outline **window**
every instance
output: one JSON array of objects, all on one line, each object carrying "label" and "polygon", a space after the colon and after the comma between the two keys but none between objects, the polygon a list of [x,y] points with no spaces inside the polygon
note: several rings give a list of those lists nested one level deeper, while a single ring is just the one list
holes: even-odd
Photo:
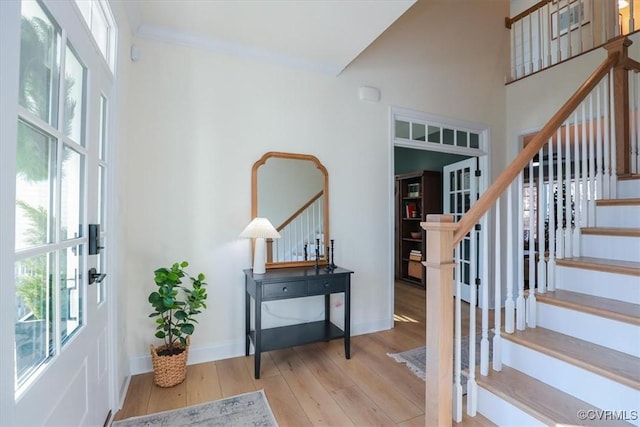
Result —
[{"label": "window", "polygon": [[80,10],[85,22],[89,28],[94,40],[103,56],[113,70],[113,64],[115,40],[114,21],[109,9],[103,0],[74,0]]},{"label": "window", "polygon": [[39,2],[26,0],[21,3],[22,14],[18,130],[16,167],[15,284],[16,288],[15,319],[16,386],[20,387],[46,362],[58,353],[68,340],[83,324],[83,288],[80,284],[83,244],[79,241],[82,235],[86,151],[84,147],[86,91],[86,69],[55,21]]},{"label": "window", "polygon": [[394,138],[421,143],[426,146],[435,146],[447,145],[465,148],[480,149],[480,133],[471,130],[456,128],[455,129],[436,123],[421,122],[416,120],[403,118],[395,120],[394,129]]}]

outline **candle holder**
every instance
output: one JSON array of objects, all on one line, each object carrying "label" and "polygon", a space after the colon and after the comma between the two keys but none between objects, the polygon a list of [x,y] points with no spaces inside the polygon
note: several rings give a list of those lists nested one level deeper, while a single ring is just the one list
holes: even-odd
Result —
[{"label": "candle holder", "polygon": [[331,247],[327,246],[327,254],[326,252],[327,260],[327,265],[324,269],[330,272],[331,272],[337,267],[334,262],[334,238],[330,240],[331,243]]}]

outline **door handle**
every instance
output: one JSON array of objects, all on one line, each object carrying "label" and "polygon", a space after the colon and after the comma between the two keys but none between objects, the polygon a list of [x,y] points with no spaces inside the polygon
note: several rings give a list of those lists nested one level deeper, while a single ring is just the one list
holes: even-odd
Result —
[{"label": "door handle", "polygon": [[96,282],[101,283],[107,275],[104,273],[98,273],[96,269],[95,268],[91,268],[88,272],[89,276],[89,279],[88,284],[90,285]]}]

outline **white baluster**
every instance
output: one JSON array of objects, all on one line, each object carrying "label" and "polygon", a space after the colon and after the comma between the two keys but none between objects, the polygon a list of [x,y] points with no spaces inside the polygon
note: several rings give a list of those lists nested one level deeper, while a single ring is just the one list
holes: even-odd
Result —
[{"label": "white baluster", "polygon": [[522,68],[522,76],[526,76],[525,54],[524,47],[525,42],[524,39],[524,20],[520,20],[520,27],[521,47]]},{"label": "white baluster", "polygon": [[572,255],[572,243],[573,239],[572,235],[573,233],[572,224],[573,202],[571,187],[571,173],[572,169],[571,164],[571,153],[570,126],[569,122],[565,122],[565,141],[564,145],[565,151],[565,174],[564,189],[565,201],[564,208],[565,219],[564,223],[565,227],[564,233],[565,241],[565,257],[570,258]]},{"label": "white baluster", "polygon": [[[551,49],[552,31],[552,25],[547,25],[547,36],[546,40],[547,58],[547,66],[552,66],[552,53]],[[551,16],[551,8],[549,4],[545,7],[546,13],[546,23],[552,23]]]},{"label": "white baluster", "polygon": [[[501,346],[501,326],[502,289],[501,270],[502,266],[501,237],[500,202],[501,198],[498,198],[494,207],[495,226],[494,235],[495,235],[494,248],[495,252],[494,259],[495,264],[494,269],[494,330],[493,345],[492,366],[495,371],[502,371]],[[508,284],[506,289],[510,289],[510,284]]]},{"label": "white baluster", "polygon": [[[546,293],[547,266],[545,256],[547,251],[546,246],[544,217],[546,212],[546,196],[543,192],[544,186],[544,149],[541,148],[538,155],[539,162],[538,167],[537,196],[537,223],[538,227],[537,238],[537,242],[538,246],[537,251],[538,256],[537,263],[537,292],[542,293]],[[550,157],[548,161],[552,160]]]},{"label": "white baluster", "polygon": [[638,128],[636,118],[638,117],[637,113],[638,101],[636,89],[637,85],[636,73],[631,71],[629,73],[629,99],[630,107],[629,111],[630,131],[630,173],[637,173],[637,150],[638,134],[637,136]]},{"label": "white baluster", "polygon": [[595,149],[595,137],[594,130],[595,126],[594,123],[597,119],[594,109],[594,91],[592,91],[589,96],[589,134],[588,177],[589,200],[588,203],[588,227],[595,227],[596,187],[596,171],[595,164],[596,160]]},{"label": "white baluster", "polygon": [[572,244],[572,257],[580,257],[580,232],[581,216],[582,196],[580,188],[580,167],[579,132],[578,116],[577,109],[574,113],[574,136],[573,159],[572,161],[574,174],[572,184],[574,197],[572,205],[575,208],[571,210],[575,212],[574,225],[572,235],[573,239]]},{"label": "white baluster", "polygon": [[523,172],[521,172],[518,177],[517,186],[518,193],[517,204],[520,208],[518,212],[517,225],[517,272],[518,294],[516,302],[516,327],[519,331],[525,329],[526,318],[524,289],[524,237],[523,232],[524,228],[522,211],[523,201]]},{"label": "white baluster", "polygon": [[548,144],[548,156],[549,160],[548,167],[548,175],[547,198],[549,207],[548,212],[548,243],[549,249],[548,274],[547,287],[549,291],[555,290],[555,268],[556,246],[556,239],[555,235],[556,227],[555,217],[556,218],[554,198],[555,177],[554,172],[554,167],[556,163],[556,155],[554,157],[553,138],[550,138]]},{"label": "white baluster", "polygon": [[528,187],[529,192],[528,196],[529,212],[529,223],[528,262],[528,281],[529,291],[527,301],[527,323],[529,327],[534,328],[536,327],[536,279],[535,275],[536,269],[536,263],[535,258],[536,254],[535,249],[535,230],[536,230],[534,222],[536,216],[534,212],[535,201],[534,196],[534,172],[533,161],[530,161],[528,167],[529,178]]},{"label": "white baluster", "polygon": [[[470,272],[469,276],[470,286],[469,317],[469,340],[468,357],[469,363],[467,387],[467,414],[471,416],[475,416],[477,411],[477,383],[475,378],[476,366],[476,342],[477,338],[476,323],[477,292],[476,279],[478,277],[477,264],[477,242],[478,232],[475,226],[470,232]],[[472,191],[475,191],[472,184]]]},{"label": "white baluster", "polygon": [[[506,278],[505,282],[506,286],[505,317],[505,332],[512,333],[515,331],[515,311],[514,288],[514,284],[518,282],[515,280],[513,268],[514,264],[514,254],[513,239],[508,237],[507,242]],[[513,203],[513,184],[510,184],[507,188],[507,235],[511,236],[514,232],[513,223],[513,215],[515,207]],[[520,210],[516,210],[516,212],[520,212]]]},{"label": "white baluster", "polygon": [[[589,213],[587,207],[589,197],[588,172],[588,164],[587,149],[588,145],[587,132],[587,128],[588,124],[586,118],[586,101],[581,103],[581,124],[582,122],[581,131],[581,166],[580,170],[581,186],[581,204],[580,202],[581,220],[579,226],[580,230],[584,227],[588,227],[589,221]],[[581,245],[579,245],[580,249],[581,252]],[[580,232],[580,239],[581,237],[581,230]]]},{"label": "white baluster", "polygon": [[460,250],[461,242],[455,247],[455,273],[454,271],[455,283],[454,314],[454,380],[453,391],[454,395],[453,404],[453,418],[456,423],[462,421],[462,399],[461,372],[461,310],[461,252]]},{"label": "white baluster", "polygon": [[[480,269],[481,285],[480,283],[481,298],[482,332],[480,344],[480,374],[484,376],[488,375],[489,369],[489,362],[490,358],[489,349],[489,291],[490,287],[489,274],[490,269],[489,264],[489,236],[488,231],[490,220],[490,215],[488,211],[481,219],[481,229],[479,230],[480,240],[482,247],[480,251],[481,257],[481,265]],[[499,305],[496,311],[500,311]]]},{"label": "white baluster", "polygon": [[609,81],[608,77],[603,79],[605,89],[603,95],[604,96],[603,103],[603,119],[604,123],[603,144],[603,183],[602,190],[603,188],[602,196],[605,200],[610,198],[610,132],[610,125],[609,102],[610,92]]},{"label": "white baluster", "polygon": [[609,72],[610,79],[609,77],[611,91],[610,96],[610,117],[609,119],[611,124],[610,129],[611,129],[610,136],[610,169],[609,198],[614,199],[616,198],[617,188],[617,146],[615,120],[616,115],[613,91],[614,89],[613,72]]},{"label": "white baluster", "polygon": [[532,21],[532,14],[528,14],[529,26],[529,65],[530,73],[534,73],[533,49],[533,42]]},{"label": "white baluster", "polygon": [[563,193],[563,159],[562,134],[561,129],[558,129],[557,134],[557,157],[556,161],[557,167],[557,184],[555,189],[554,200],[556,215],[555,213],[556,223],[556,258],[561,259],[565,258],[565,230],[563,226],[564,217],[563,212],[564,200]]},{"label": "white baluster", "polygon": [[603,147],[603,142],[602,105],[602,81],[596,88],[596,112],[597,124],[596,147],[596,172],[595,179],[596,183],[595,188],[595,194],[596,196],[594,200],[603,199]]},{"label": "white baluster", "polygon": [[[537,9],[537,22],[538,26],[537,30],[538,38],[538,70],[541,70],[543,67],[543,56],[544,56],[542,44],[542,28],[543,30],[542,21],[542,9]],[[548,22],[550,21],[545,21]]]}]

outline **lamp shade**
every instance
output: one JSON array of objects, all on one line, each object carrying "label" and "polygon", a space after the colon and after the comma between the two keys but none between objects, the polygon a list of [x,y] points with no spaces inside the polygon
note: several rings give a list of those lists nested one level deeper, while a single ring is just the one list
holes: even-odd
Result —
[{"label": "lamp shade", "polygon": [[265,239],[270,238],[280,238],[281,236],[267,218],[256,217],[251,222],[241,233],[239,237],[255,238],[254,260],[253,267],[253,274],[264,274],[266,271],[266,243]]},{"label": "lamp shade", "polygon": [[242,232],[239,237],[254,238],[280,238],[281,236],[275,228],[270,222],[267,218],[255,217],[250,223]]}]

